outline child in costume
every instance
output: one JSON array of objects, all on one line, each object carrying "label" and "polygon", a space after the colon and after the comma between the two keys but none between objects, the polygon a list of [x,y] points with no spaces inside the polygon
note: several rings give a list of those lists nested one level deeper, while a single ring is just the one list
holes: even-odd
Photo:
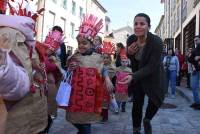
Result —
[{"label": "child in costume", "polygon": [[128,84],[124,85],[124,84],[117,83],[119,82],[126,76],[131,73],[132,73],[132,72],[131,68],[127,67],[129,62],[127,57],[125,53],[121,53],[123,54],[120,54],[121,62],[121,66],[117,67],[116,72],[116,77],[115,92],[116,101],[117,101],[119,109],[121,108],[121,111],[124,112],[125,112],[126,103],[128,99]]},{"label": "child in costume", "polygon": [[77,37],[78,45],[78,52],[73,55],[68,60],[68,69],[73,71],[72,82],[71,84],[72,88],[69,105],[66,110],[66,119],[74,125],[78,130],[78,134],[91,134],[91,124],[97,122],[101,120],[102,105],[103,99],[103,76],[105,79],[105,83],[108,90],[112,90],[112,84],[106,72],[103,68],[103,60],[102,55],[97,53],[93,51],[93,41],[95,37],[102,27],[102,19],[98,21],[96,16],[90,15],[86,15],[79,29],[79,33]]},{"label": "child in costume", "polygon": [[[35,23],[37,14],[33,14],[25,9],[19,8],[20,12],[10,5],[9,1],[5,0],[0,0],[0,7],[1,13],[5,13],[5,10],[1,10],[2,6],[2,3],[6,5],[9,4],[10,6],[10,15],[0,14],[0,78],[0,97],[3,101],[1,99],[1,104],[3,103],[6,105],[7,117],[7,122],[5,128],[5,133],[8,134],[37,134],[46,127],[47,123],[47,99],[44,93],[46,85],[45,69],[41,65],[42,63],[39,58],[39,53],[35,52],[35,47],[36,41],[34,40],[35,30]],[[2,115],[1,111],[0,109],[0,115]]]},{"label": "child in costume", "polygon": [[63,40],[63,36],[61,27],[55,25],[46,37],[44,42],[42,43],[37,43],[36,47],[39,52],[43,55],[46,73],[47,73],[47,83],[48,95],[47,99],[48,105],[48,124],[44,131],[42,132],[46,133],[48,132],[53,121],[52,118],[56,117],[57,113],[57,104],[55,100],[56,95],[59,84],[62,77],[61,68],[61,66],[58,60],[55,55],[56,51],[60,48],[60,44],[61,44]]},{"label": "child in costume", "polygon": [[[103,40],[102,50],[101,50],[103,55],[104,61],[104,68],[108,70],[108,74],[110,79],[113,80],[113,79],[115,75],[116,68],[112,63],[112,57],[110,56],[114,55],[115,51],[115,44],[111,42],[113,41],[107,38],[105,38],[104,42]],[[102,110],[102,118],[103,116],[102,122],[104,122],[108,121],[108,110],[109,108],[110,98],[111,92],[110,94],[106,88],[105,86],[104,91],[103,107]]]}]

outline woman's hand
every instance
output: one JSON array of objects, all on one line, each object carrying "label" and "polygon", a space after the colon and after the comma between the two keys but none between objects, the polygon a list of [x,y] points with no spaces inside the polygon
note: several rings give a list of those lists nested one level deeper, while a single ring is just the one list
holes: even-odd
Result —
[{"label": "woman's hand", "polygon": [[108,91],[108,92],[112,93],[112,92],[114,89],[114,87],[108,75],[107,77],[106,75],[105,80],[105,84]]},{"label": "woman's hand", "polygon": [[129,55],[133,55],[139,50],[137,45],[136,42],[133,42],[128,48],[128,53]]},{"label": "woman's hand", "polygon": [[122,79],[122,80],[117,83],[121,84],[129,84],[132,80],[132,78],[133,80],[132,75],[127,75],[127,76]]},{"label": "woman's hand", "polygon": [[198,61],[200,58],[200,56],[195,56],[195,61]]}]

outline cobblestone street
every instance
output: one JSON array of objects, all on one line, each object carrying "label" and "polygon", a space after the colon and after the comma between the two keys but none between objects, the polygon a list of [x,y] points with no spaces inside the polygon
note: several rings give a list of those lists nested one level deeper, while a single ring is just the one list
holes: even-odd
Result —
[{"label": "cobblestone street", "polygon": [[[177,95],[176,99],[172,99],[169,97],[164,100],[166,101],[164,102],[173,104],[177,106],[177,108],[173,109],[160,109],[156,116],[155,117],[152,121],[153,130],[153,134],[200,134],[200,111],[198,110],[194,110],[189,107],[190,103],[183,98],[179,95]],[[110,112],[109,116],[109,120],[107,123],[103,124],[98,123],[93,125],[92,126],[92,134],[132,134],[132,129],[131,110],[132,104],[129,102],[127,106],[127,109],[125,113],[120,113],[119,115],[113,114],[115,113]],[[57,119],[55,119],[54,123],[51,129],[50,134],[76,134],[77,130],[69,123],[65,121],[65,113],[63,110],[59,110],[59,113]],[[144,133],[142,127],[142,134]]]}]

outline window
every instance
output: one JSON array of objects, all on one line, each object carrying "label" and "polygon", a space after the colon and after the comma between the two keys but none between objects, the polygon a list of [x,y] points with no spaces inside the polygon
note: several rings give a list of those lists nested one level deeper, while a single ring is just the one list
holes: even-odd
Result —
[{"label": "window", "polygon": [[74,38],[74,34],[75,28],[74,30],[75,24],[71,22],[70,27],[71,25],[71,38],[75,39]]},{"label": "window", "polygon": [[67,0],[62,0],[62,7],[65,9],[67,9]]},{"label": "window", "polygon": [[81,19],[83,15],[83,8],[81,7],[79,9],[80,11],[79,15]]},{"label": "window", "polygon": [[110,31],[109,30],[109,27],[107,23],[106,25],[106,32]]},{"label": "window", "polygon": [[75,15],[76,15],[76,4],[73,0],[72,2],[72,14]]},{"label": "window", "polygon": [[55,22],[55,13],[54,13],[50,11],[49,12],[48,23],[47,27],[48,25],[49,30],[54,26]]},{"label": "window", "polygon": [[66,19],[61,17],[60,25],[63,30],[63,33],[65,33],[66,21]]},{"label": "window", "polygon": [[182,14],[181,18],[182,16],[181,20],[182,18],[182,22],[184,22],[187,16],[187,0],[183,0]]},{"label": "window", "polygon": [[180,6],[178,6],[177,11],[177,15],[176,20],[177,18],[176,22],[177,26],[176,28],[178,28],[176,30],[180,29],[179,28],[180,22]]},{"label": "window", "polygon": [[178,25],[176,21],[176,17],[177,18],[175,13],[173,19],[174,23],[173,21],[174,26],[173,29],[173,33],[174,35],[177,29],[177,25]]}]

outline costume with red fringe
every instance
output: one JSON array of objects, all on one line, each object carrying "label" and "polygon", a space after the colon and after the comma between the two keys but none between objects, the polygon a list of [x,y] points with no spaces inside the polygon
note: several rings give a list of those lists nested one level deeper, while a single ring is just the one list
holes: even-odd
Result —
[{"label": "costume with red fringe", "polygon": [[[110,38],[105,38],[103,42],[102,53],[103,54],[108,54],[106,55],[110,56],[111,60],[112,60],[111,55],[114,55],[115,51],[115,44],[114,44],[112,39]],[[108,71],[109,78],[112,80],[115,75],[115,72],[116,68],[112,63],[112,61],[109,62],[111,63],[107,65],[104,64],[104,66]],[[104,100],[103,107],[104,109],[108,109],[110,101],[110,94],[104,85]]]},{"label": "costume with red fringe", "polygon": [[[116,77],[115,92],[115,96],[117,101],[120,102],[126,102],[128,98],[128,84],[121,84],[119,83],[123,78],[132,73],[132,72],[131,68],[124,66],[120,66],[116,68]],[[125,52],[124,54],[123,50],[121,54],[120,52],[120,56],[121,60],[127,60],[128,63],[128,59],[127,57]]]},{"label": "costume with red fringe", "polygon": [[[5,133],[13,134],[16,133],[38,133],[46,127],[47,123],[47,99],[44,93],[45,87],[46,86],[45,79],[45,70],[40,66],[41,62],[38,57],[38,54],[35,50],[35,43],[34,39],[35,31],[35,22],[32,17],[35,14],[29,13],[29,15],[25,14],[30,11],[28,11],[19,7],[19,10],[14,11],[20,12],[20,14],[10,12],[11,15],[6,15],[0,14],[0,35],[1,39],[7,42],[7,51],[6,60],[7,64],[3,65],[6,67],[2,70],[1,67],[1,76],[4,72],[4,80],[1,79],[1,90],[5,88],[6,92],[0,95],[3,97],[8,113],[7,123],[6,126]],[[10,5],[9,1],[3,1],[1,0],[0,4],[0,8],[6,8],[6,6],[1,4],[5,3]],[[21,76],[26,76],[25,78]],[[6,88],[2,87],[6,86]],[[12,7],[13,10],[15,9]]]},{"label": "costume with red fringe", "polygon": [[[71,87],[72,85],[72,90],[70,98],[69,105],[66,109],[66,119],[72,123],[79,124],[88,124],[96,122],[100,120],[101,120],[101,118],[100,114],[102,109],[103,93],[102,87],[103,83],[102,79],[103,61],[102,55],[94,52],[90,52],[92,53],[85,55],[80,54],[82,53],[77,53],[73,55],[72,56],[68,61],[69,62],[74,62],[78,63],[78,67],[73,71],[72,82]],[[102,19],[98,21],[98,18],[93,15],[88,15],[84,17],[84,18],[79,29],[79,36],[90,40],[93,41],[94,37],[95,37],[102,27]]]}]

